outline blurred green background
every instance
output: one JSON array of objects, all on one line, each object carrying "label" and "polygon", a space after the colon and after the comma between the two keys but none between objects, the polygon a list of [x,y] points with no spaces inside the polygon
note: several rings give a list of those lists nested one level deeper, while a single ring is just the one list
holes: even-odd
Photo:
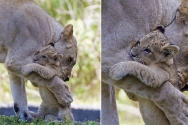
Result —
[{"label": "blurred green background", "polygon": [[[100,50],[100,26],[101,22],[100,5],[100,0],[33,0],[53,17],[58,21],[64,26],[68,24],[73,24],[74,28],[74,35],[78,42],[78,53],[77,62],[73,69],[72,73],[72,77],[69,82],[67,82],[73,94],[74,103],[73,101],[72,105],[79,105],[84,107],[89,106],[95,106],[100,108]],[[1,79],[0,88],[0,103],[10,102],[11,104],[13,101],[12,96],[10,91],[10,87],[8,79],[8,75],[5,68],[3,64],[0,64],[0,81]],[[38,92],[38,88],[32,86],[31,82],[27,82],[26,85],[27,96],[28,100],[28,104],[40,104],[41,100]]]}]

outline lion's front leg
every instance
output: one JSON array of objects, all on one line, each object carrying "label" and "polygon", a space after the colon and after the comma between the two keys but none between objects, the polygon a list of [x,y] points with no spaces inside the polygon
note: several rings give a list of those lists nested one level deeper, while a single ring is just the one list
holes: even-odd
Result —
[{"label": "lion's front leg", "polygon": [[43,66],[36,63],[30,63],[28,64],[27,64],[23,66],[22,66],[21,70],[22,74],[27,75],[31,73],[31,72],[35,72],[39,74],[41,76],[46,79],[50,79],[58,73],[54,71],[56,70],[54,69],[52,69],[48,67],[48,68]]},{"label": "lion's front leg", "polygon": [[31,121],[33,118],[30,113],[27,106],[27,99],[25,90],[24,79],[17,76],[9,72],[9,77],[11,90],[14,101],[14,110],[17,116],[22,120],[24,120]]},{"label": "lion's front leg", "polygon": [[102,105],[101,112],[101,125],[119,125],[119,121],[118,116],[116,102],[115,91],[115,87],[114,87],[103,82],[102,81],[101,90],[101,96],[102,100],[101,100],[102,102],[101,107]]}]

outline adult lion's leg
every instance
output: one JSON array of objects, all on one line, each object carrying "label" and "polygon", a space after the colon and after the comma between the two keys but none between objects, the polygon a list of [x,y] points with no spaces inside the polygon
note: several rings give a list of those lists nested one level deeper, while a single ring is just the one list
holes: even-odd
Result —
[{"label": "adult lion's leg", "polygon": [[186,96],[177,89],[170,83],[168,82],[164,83],[161,87],[157,88],[153,88],[146,85],[134,77],[130,76],[126,77],[122,80],[120,81],[111,81],[110,79],[108,83],[110,83],[119,88],[121,88],[127,91],[131,92],[140,96],[147,99],[151,99],[161,110],[163,110],[166,116],[172,125],[187,125],[188,123],[188,100]]},{"label": "adult lion's leg", "polygon": [[142,98],[138,96],[137,99],[138,99],[140,112],[144,121],[145,125],[171,125],[169,121],[162,110],[157,106],[156,105],[152,100],[144,98]]},{"label": "adult lion's leg", "polygon": [[24,79],[20,77],[16,76],[16,75],[9,72],[9,77],[10,83],[12,94],[14,101],[14,110],[17,116],[19,116],[20,119],[23,120],[31,121],[33,118],[30,114],[27,106],[27,99],[25,89]]},{"label": "adult lion's leg", "polygon": [[101,119],[101,124],[104,125],[119,125],[118,115],[117,110],[116,103],[115,92],[115,88],[112,86],[102,82],[101,87],[101,94],[102,104]]},{"label": "adult lion's leg", "polygon": [[135,77],[130,75],[125,77],[121,80],[117,81],[116,80],[112,80],[107,73],[102,72],[103,81],[106,83],[125,90],[135,94],[143,98],[149,99],[153,101],[161,110],[163,110],[171,125],[188,125],[188,100],[186,96],[177,89],[170,83],[168,82],[164,83],[161,87],[157,88],[153,88],[148,86],[143,83],[138,79]]}]

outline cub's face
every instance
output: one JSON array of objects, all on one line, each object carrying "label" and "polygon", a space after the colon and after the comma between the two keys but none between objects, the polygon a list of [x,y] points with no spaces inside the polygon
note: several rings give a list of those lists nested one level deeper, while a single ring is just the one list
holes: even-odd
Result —
[{"label": "cub's face", "polygon": [[36,53],[35,52],[34,58],[34,62],[44,66],[49,65],[54,65],[59,66],[62,58],[63,57],[62,55],[57,53],[56,49],[52,46],[50,45],[48,45],[46,46]]},{"label": "cub's face", "polygon": [[179,49],[178,47],[174,45],[170,45],[169,41],[168,40],[164,35],[164,34],[157,30],[158,31],[154,31],[148,34],[139,40],[136,44],[131,50],[130,55],[131,56],[133,60],[146,65],[154,64],[168,61],[169,60],[177,53]]}]

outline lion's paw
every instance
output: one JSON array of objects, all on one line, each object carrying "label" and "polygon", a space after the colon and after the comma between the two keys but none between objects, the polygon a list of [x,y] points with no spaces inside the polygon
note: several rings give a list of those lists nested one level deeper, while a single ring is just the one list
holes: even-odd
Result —
[{"label": "lion's paw", "polygon": [[128,74],[128,73],[125,67],[125,63],[123,62],[119,62],[121,63],[118,63],[111,67],[113,68],[110,69],[110,73],[109,74],[112,79],[116,80],[120,80],[125,76]]}]

